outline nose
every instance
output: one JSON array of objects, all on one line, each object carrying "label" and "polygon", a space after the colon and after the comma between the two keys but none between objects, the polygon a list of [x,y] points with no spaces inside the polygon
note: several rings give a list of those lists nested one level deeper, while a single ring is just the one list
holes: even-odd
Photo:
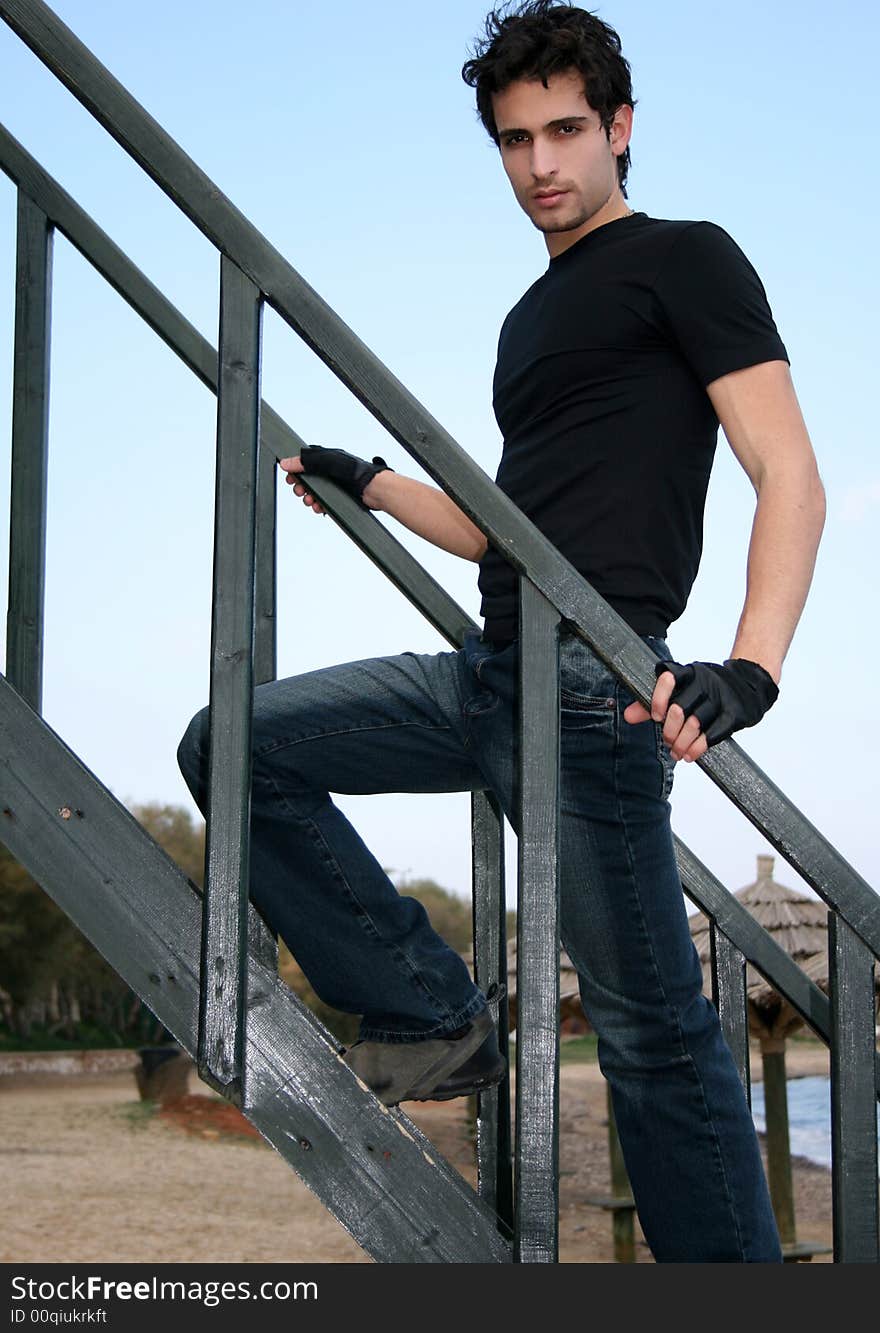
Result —
[{"label": "nose", "polygon": [[554,176],[558,170],[554,145],[543,138],[535,138],[532,143],[531,158],[531,173],[536,181],[548,180]]}]

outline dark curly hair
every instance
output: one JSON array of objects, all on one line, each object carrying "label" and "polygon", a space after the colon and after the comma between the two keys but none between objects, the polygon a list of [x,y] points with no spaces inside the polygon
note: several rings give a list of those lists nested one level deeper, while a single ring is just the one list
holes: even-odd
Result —
[{"label": "dark curly hair", "polygon": [[[546,88],[552,74],[575,70],[583,76],[586,101],[600,116],[602,126],[608,136],[616,112],[621,105],[634,106],[630,66],[621,53],[621,41],[616,31],[590,11],[551,0],[529,0],[514,7],[507,3],[487,15],[482,36],[476,40],[473,56],[462,66],[462,79],[476,90],[477,114],[496,145],[500,143],[492,107],[492,96],[519,79],[540,79]],[[629,146],[617,159],[619,183],[623,194],[631,160]]]}]

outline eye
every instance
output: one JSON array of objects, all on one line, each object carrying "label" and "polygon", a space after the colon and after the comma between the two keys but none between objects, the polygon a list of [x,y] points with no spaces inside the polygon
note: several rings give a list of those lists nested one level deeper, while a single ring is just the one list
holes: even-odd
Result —
[{"label": "eye", "polygon": [[504,146],[507,147],[515,146],[517,143],[525,141],[526,136],[522,134],[517,134],[506,136],[503,141]]},{"label": "eye", "polygon": [[561,134],[565,135],[565,136],[570,138],[569,131],[571,135],[578,133],[579,129],[577,125],[570,124],[568,125],[563,125],[558,127]]}]

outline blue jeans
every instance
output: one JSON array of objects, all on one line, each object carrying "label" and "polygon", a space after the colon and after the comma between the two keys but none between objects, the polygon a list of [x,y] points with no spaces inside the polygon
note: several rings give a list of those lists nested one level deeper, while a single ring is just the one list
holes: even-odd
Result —
[{"label": "blue jeans", "polygon": [[[643,1231],[657,1261],[780,1262],[779,1242],[750,1111],[714,1008],[702,993],[701,968],[690,936],[671,835],[669,802],[674,767],[657,723],[627,724],[621,714],[633,697],[577,636],[563,635],[559,653],[562,708],[560,910],[562,942],[577,970],[583,1007],[598,1036],[598,1062],[610,1085],[618,1129]],[[499,649],[471,630],[462,650],[358,661],[259,686],[254,695],[250,896],[293,953],[318,995],[333,1007],[362,1015],[360,1037],[383,1041],[416,1041],[457,1028],[486,1005],[461,958],[438,937],[418,901],[400,894],[328,793],[494,791],[512,825],[517,828],[517,642]],[[178,762],[197,803],[204,810],[208,739],[207,708],[193,719],[179,747]],[[644,641],[663,658],[671,657],[665,641],[647,636]]]}]

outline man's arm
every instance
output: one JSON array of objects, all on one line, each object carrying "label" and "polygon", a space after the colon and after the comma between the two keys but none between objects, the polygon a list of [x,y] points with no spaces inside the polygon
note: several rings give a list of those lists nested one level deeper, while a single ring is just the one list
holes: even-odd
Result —
[{"label": "man's arm", "polygon": [[[784,660],[806,600],[825,517],[825,495],[786,361],[769,361],[727,374],[710,383],[707,390],[729,443],[756,490],[757,502],[748,555],[746,598],[730,656],[759,663],[778,684]],[[671,673],[663,672],[655,685],[650,716],[664,723],[663,735],[673,757],[693,761],[705,753],[708,745],[695,718],[686,719],[679,705],[668,703],[676,682]],[[649,715],[640,703],[627,707],[623,716],[630,722],[646,721]]]},{"label": "man's arm", "polygon": [[[443,491],[388,469],[378,473],[364,489],[361,499],[368,508],[389,514],[410,530],[446,551],[466,559],[479,562],[487,548],[487,538]],[[297,478],[297,474],[303,470],[300,457],[282,459],[279,464],[287,474],[286,480],[316,513],[324,512],[315,498]]]}]

